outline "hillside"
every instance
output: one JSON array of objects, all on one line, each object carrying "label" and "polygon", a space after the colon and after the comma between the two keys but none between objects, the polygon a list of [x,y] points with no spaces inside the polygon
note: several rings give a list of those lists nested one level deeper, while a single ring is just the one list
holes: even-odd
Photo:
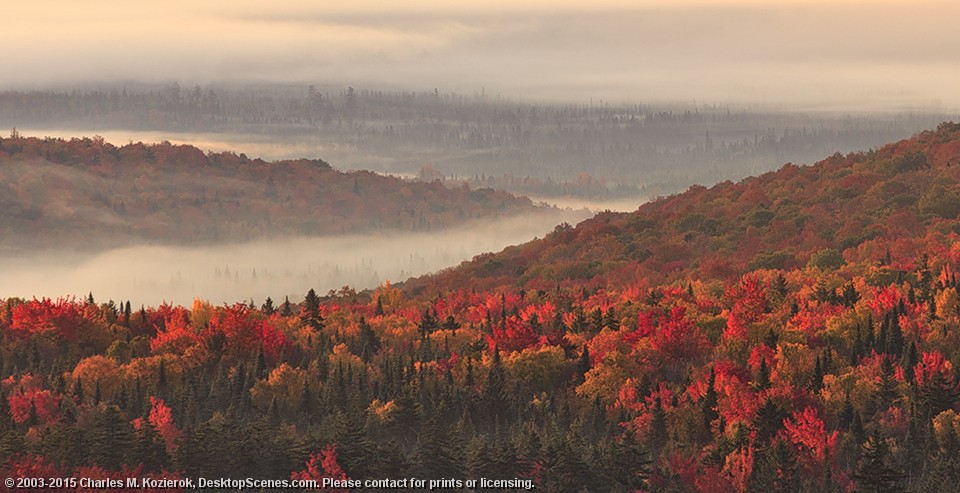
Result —
[{"label": "hillside", "polygon": [[633,213],[602,213],[574,227],[560,226],[546,238],[474,259],[444,273],[406,282],[403,287],[412,293],[450,289],[468,282],[479,288],[519,287],[549,289],[557,285],[597,287],[610,283],[619,287],[639,283],[648,286],[690,279],[729,279],[755,269],[797,269],[810,263],[830,270],[844,265],[858,273],[892,255],[896,262],[888,266],[890,271],[909,269],[919,252],[934,242],[946,246],[960,230],[955,219],[960,212],[960,125],[944,123],[937,130],[920,133],[916,137],[866,152],[832,156],[810,167],[787,164],[779,170],[734,183],[725,182],[710,188],[695,185],[686,192],[646,203]]},{"label": "hillside", "polygon": [[136,243],[197,244],[236,242],[262,238],[388,231],[429,231],[459,225],[471,219],[498,218],[536,210],[529,200],[489,189],[447,188],[439,184],[408,181],[367,172],[340,172],[321,160],[293,160],[269,162],[230,153],[206,153],[186,145],[132,143],[117,147],[98,138],[61,140],[15,136],[0,140],[0,248],[34,248],[71,244],[83,249]]},{"label": "hillside", "polygon": [[347,287],[320,297],[311,289],[301,302],[215,305],[197,299],[192,306],[131,307],[129,302],[6,298],[0,305],[0,473],[6,477],[242,477],[359,480],[408,477],[456,482],[480,478],[512,481],[511,488],[556,492],[832,492],[875,491],[954,492],[960,481],[960,202],[958,171],[960,125],[945,122],[937,129],[874,151],[830,158],[810,167],[787,166],[772,174],[659,199],[630,214],[602,214],[575,227],[562,227],[546,238],[482,257],[438,275],[359,293]]}]

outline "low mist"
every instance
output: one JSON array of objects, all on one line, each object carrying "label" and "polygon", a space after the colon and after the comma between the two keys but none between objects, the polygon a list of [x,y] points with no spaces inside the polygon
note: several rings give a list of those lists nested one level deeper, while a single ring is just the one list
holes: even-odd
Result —
[{"label": "low mist", "polygon": [[387,234],[281,239],[240,244],[197,247],[142,246],[114,249],[90,256],[80,256],[66,252],[47,252],[0,259],[0,298],[17,297],[29,298],[73,296],[83,297],[92,292],[97,302],[129,300],[135,305],[157,305],[163,302],[188,305],[197,297],[219,304],[253,300],[259,306],[267,296],[280,303],[287,296],[298,302],[311,287],[322,293],[348,285],[356,289],[373,288],[388,280],[395,282],[455,265],[476,255],[543,236],[561,222],[575,223],[587,217],[585,211],[556,211],[552,214],[521,217],[422,234]]}]

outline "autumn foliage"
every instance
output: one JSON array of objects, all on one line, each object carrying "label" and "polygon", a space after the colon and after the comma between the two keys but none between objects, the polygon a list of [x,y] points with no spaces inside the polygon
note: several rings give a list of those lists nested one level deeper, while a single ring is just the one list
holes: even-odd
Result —
[{"label": "autumn foliage", "polygon": [[830,158],[812,167],[785,166],[780,172],[657,200],[630,214],[604,213],[575,228],[560,227],[544,240],[483,257],[435,276],[361,293],[348,289],[308,297],[281,312],[265,304],[159,306],[122,318],[113,302],[7,299],[0,308],[3,368],[0,449],[10,474],[90,469],[195,475],[259,475],[279,478],[532,477],[544,491],[873,491],[876,477],[902,491],[949,491],[960,481],[956,457],[960,449],[960,284],[960,214],[926,193],[934,186],[958,194],[960,125],[944,124],[938,130],[871,152]]}]

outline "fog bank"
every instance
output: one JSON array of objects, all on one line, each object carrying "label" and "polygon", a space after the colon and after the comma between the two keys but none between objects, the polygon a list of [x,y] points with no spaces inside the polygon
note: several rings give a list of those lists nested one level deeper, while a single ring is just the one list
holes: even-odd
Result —
[{"label": "fog bank", "polygon": [[756,0],[700,0],[547,4],[535,0],[457,7],[453,3],[419,2],[373,7],[355,2],[311,2],[288,0],[246,6],[233,2],[86,2],[73,4],[44,1],[10,3],[4,17],[11,20],[0,32],[8,69],[0,78],[0,88],[34,88],[87,82],[180,80],[188,84],[237,81],[392,85],[407,89],[433,87],[465,93],[485,91],[510,97],[583,101],[592,97],[610,100],[679,101],[702,100],[801,104],[806,107],[874,108],[907,105],[960,105],[955,89],[960,71],[960,31],[956,27],[960,4],[947,0],[896,2],[882,0],[761,2]]},{"label": "fog bank", "polygon": [[17,297],[30,298],[72,296],[83,297],[92,292],[97,302],[128,300],[135,304],[155,305],[165,302],[188,304],[199,297],[217,304],[254,300],[259,306],[267,296],[280,303],[288,295],[292,301],[300,299],[311,287],[322,293],[348,285],[357,289],[373,288],[387,280],[395,282],[455,265],[480,253],[494,251],[544,235],[562,221],[575,223],[585,218],[586,212],[557,211],[533,217],[520,217],[434,233],[302,238],[252,242],[247,244],[200,247],[176,247],[144,246],[115,249],[91,256],[80,256],[66,252],[34,253],[0,259],[0,298]]}]

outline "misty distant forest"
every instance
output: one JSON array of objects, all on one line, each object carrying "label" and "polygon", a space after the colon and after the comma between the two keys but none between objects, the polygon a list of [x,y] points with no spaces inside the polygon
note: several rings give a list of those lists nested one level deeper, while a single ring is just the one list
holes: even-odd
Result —
[{"label": "misty distant forest", "polygon": [[182,142],[217,151],[233,151],[267,159],[322,158],[340,169],[361,169],[475,187],[491,187],[563,205],[632,210],[650,198],[679,192],[694,184],[708,185],[775,170],[785,163],[809,164],[835,153],[869,149],[905,137],[950,118],[949,114],[913,110],[874,112],[811,111],[703,103],[627,104],[598,100],[583,104],[524,102],[481,92],[466,95],[444,92],[383,90],[336,86],[181,86],[177,83],[164,85],[133,84],[79,89],[0,93],[0,125],[17,126],[24,135],[72,138],[101,134],[121,146],[127,139]]},{"label": "misty distant forest", "polygon": [[95,292],[148,304],[167,301],[188,304],[196,297],[226,302],[270,296],[299,297],[309,288],[338,289],[346,285],[366,289],[451,266],[476,255],[542,236],[561,222],[580,222],[589,212],[534,204],[528,199],[488,188],[446,187],[438,181],[404,179],[362,171],[341,172],[320,159],[266,161],[231,152],[206,153],[190,145],[128,143],[117,146],[100,137],[63,139],[26,137],[13,130],[9,138],[0,138],[0,264],[7,282],[0,286],[0,296],[23,295],[52,296]]}]

